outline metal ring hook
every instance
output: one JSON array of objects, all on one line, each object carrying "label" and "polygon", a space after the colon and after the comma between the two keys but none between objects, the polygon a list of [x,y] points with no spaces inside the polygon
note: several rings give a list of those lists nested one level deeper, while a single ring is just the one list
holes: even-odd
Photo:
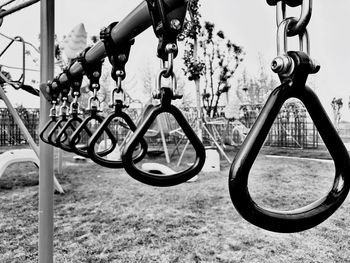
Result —
[{"label": "metal ring hook", "polygon": [[72,115],[68,120],[63,126],[56,136],[57,137],[56,142],[58,147],[68,152],[74,152],[74,151],[70,145],[69,138],[69,131],[74,132],[79,125],[81,124],[82,120],[77,114],[72,114]]},{"label": "metal ring hook", "polygon": [[[145,118],[132,135],[132,136],[125,146],[122,153],[122,159],[124,166],[124,168],[129,175],[135,179],[146,184],[156,186],[173,186],[187,181],[199,173],[204,165],[206,153],[203,145],[180,110],[170,103],[163,105],[161,102],[159,105],[153,106],[145,116]],[[137,146],[155,120],[157,116],[166,112],[170,113],[178,123],[193,146],[193,147],[196,152],[196,158],[192,166],[184,171],[169,175],[159,175],[141,170],[136,167],[132,159],[134,150]],[[172,91],[168,88],[163,88],[161,92],[164,92],[163,97],[173,97]]]},{"label": "metal ring hook", "polygon": [[[57,135],[58,135],[62,128],[68,120],[66,115],[61,115],[61,117],[55,124],[49,133],[47,138],[50,145],[51,144],[53,146],[58,147]],[[67,135],[65,133],[65,140]]]},{"label": "metal ring hook", "polygon": [[[56,124],[57,120],[56,107],[56,103],[58,103],[54,100],[52,100],[51,103],[52,103],[52,107],[50,108],[49,115],[50,119],[45,125],[42,129],[39,134],[40,139],[44,142],[48,144],[50,144],[50,143],[48,139],[48,135],[54,125]],[[51,126],[51,129],[50,128]]]},{"label": "metal ring hook", "polygon": [[[343,143],[315,93],[308,87],[305,84],[307,77],[312,71],[312,67],[310,59],[305,53],[289,51],[289,54],[293,59],[297,65],[291,79],[285,81],[271,93],[258,118],[246,138],[231,167],[229,175],[229,187],[231,199],[234,205],[243,218],[255,225],[270,231],[288,233],[302,231],[313,227],[319,224],[325,220],[337,210],[346,198],[350,188],[350,160],[349,155]],[[328,150],[333,159],[335,166],[335,177],[332,188],[327,195],[312,203],[304,207],[290,211],[278,211],[264,208],[255,203],[250,196],[248,188],[248,179],[251,168],[284,102],[291,97],[301,100],[306,107]]]},{"label": "metal ring hook", "polygon": [[[109,168],[124,168],[124,164],[121,159],[119,160],[111,160],[104,158],[96,152],[95,147],[99,140],[110,124],[115,118],[119,118],[124,120],[130,130],[134,132],[136,130],[136,126],[132,120],[129,115],[122,111],[122,104],[121,107],[104,119],[98,128],[89,139],[87,148],[88,156],[96,163]],[[137,156],[133,156],[132,159],[133,162],[136,163],[140,161],[144,158],[147,153],[147,149],[148,147],[146,142],[143,137],[140,141],[141,149]],[[129,137],[127,136],[125,140]]]},{"label": "metal ring hook", "polygon": [[53,127],[57,122],[57,118],[56,115],[52,115],[51,118],[45,125],[42,129],[39,135],[40,139],[47,144],[51,144],[50,143],[48,139],[48,136],[50,132]]},{"label": "metal ring hook", "polygon": [[[78,145],[82,136],[81,135],[84,130],[88,136],[91,137],[93,133],[91,131],[88,126],[88,125],[91,121],[95,121],[101,124],[103,121],[103,117],[97,114],[97,110],[92,110],[90,116],[84,119],[69,138],[69,144],[72,149],[75,153],[84,157],[89,158],[89,155],[87,151],[88,146],[87,144],[81,147],[78,147]],[[111,145],[109,148],[97,153],[98,155],[103,156],[107,155],[113,151],[115,149],[117,142],[113,134],[109,129],[105,129],[106,133],[111,140]]]}]

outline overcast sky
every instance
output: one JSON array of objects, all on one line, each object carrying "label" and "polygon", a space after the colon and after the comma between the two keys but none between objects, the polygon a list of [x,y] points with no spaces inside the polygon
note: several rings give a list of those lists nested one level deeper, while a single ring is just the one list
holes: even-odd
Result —
[{"label": "overcast sky", "polygon": [[[311,43],[311,56],[321,63],[321,70],[314,79],[316,90],[326,109],[330,110],[329,104],[333,97],[342,97],[345,104],[344,117],[350,116],[347,105],[349,101],[350,89],[348,81],[350,54],[350,35],[348,27],[349,23],[350,5],[350,0],[319,0],[314,2],[313,15],[309,27]],[[275,8],[267,5],[265,0],[204,0],[202,4],[201,12],[204,19],[214,22],[218,29],[222,29],[233,42],[244,47],[246,54],[245,60],[242,66],[247,68],[253,75],[256,70],[258,63],[258,54],[261,53],[266,61],[267,69],[271,61],[276,55],[276,35]],[[68,33],[78,23],[84,23],[89,36],[99,34],[100,28],[125,17],[133,8],[139,4],[140,0],[131,0],[125,1],[119,0],[57,0],[56,5],[56,32],[59,37]],[[37,45],[40,26],[39,4],[35,5],[5,18],[4,23],[0,28],[0,32],[13,36],[20,35]],[[128,65],[130,74],[137,76],[148,63],[155,61],[155,53],[157,41],[151,28],[137,37]],[[10,97],[16,103],[26,103],[30,106],[38,106],[38,100],[28,100],[28,94],[10,92]],[[21,62],[17,60],[10,64],[20,66]],[[295,8],[293,13],[296,17],[299,13],[299,9]],[[7,42],[0,37],[0,45]]]}]

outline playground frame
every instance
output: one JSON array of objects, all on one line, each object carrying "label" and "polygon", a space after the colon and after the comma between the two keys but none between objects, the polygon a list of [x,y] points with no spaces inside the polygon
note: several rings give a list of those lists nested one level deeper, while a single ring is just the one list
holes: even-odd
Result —
[{"label": "playground frame", "polygon": [[[53,227],[54,229],[53,215],[53,147],[41,142],[39,144],[40,152],[39,189],[39,263],[53,263]],[[40,0],[40,15],[41,47],[40,51],[41,55],[40,72],[40,83],[44,86],[48,81],[54,77],[54,41],[55,29],[54,31],[55,9],[54,0]],[[111,36],[115,44],[117,45],[133,38],[151,26],[152,22],[148,9],[146,1],[143,1],[126,17],[119,22],[112,30]],[[91,63],[100,60],[106,56],[103,42],[101,41],[95,44],[85,55],[86,62]],[[40,93],[40,112],[41,114],[39,126],[40,130],[48,122],[50,105],[48,101],[44,98],[43,92]],[[186,3],[182,0],[164,0],[169,9],[168,16],[171,17],[178,7],[181,7]],[[81,64],[78,63],[71,65],[70,72],[72,76],[79,74],[83,71]]]}]

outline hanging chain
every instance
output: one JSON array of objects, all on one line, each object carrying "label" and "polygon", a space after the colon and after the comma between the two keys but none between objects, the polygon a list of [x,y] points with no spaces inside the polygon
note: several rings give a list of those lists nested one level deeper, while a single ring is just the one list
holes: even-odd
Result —
[{"label": "hanging chain", "polygon": [[[63,118],[67,116],[68,110],[68,98],[70,91],[70,85],[69,81],[67,81],[60,84],[61,91],[60,96],[61,94],[61,101],[62,103],[59,109],[59,117],[61,117]],[[63,71],[58,78],[59,79],[62,77],[60,76],[67,74]]]},{"label": "hanging chain", "polygon": [[81,94],[80,90],[82,82],[82,75],[77,78],[71,79],[71,96],[73,99],[70,105],[69,114],[72,115],[78,115],[83,113],[80,110],[80,104],[78,100],[80,98]]},{"label": "hanging chain", "polygon": [[111,108],[115,107],[124,108],[129,107],[124,104],[126,96],[122,87],[122,81],[126,78],[125,66],[128,61],[131,47],[135,43],[134,39],[121,44],[116,45],[113,40],[111,34],[112,29],[119,23],[117,22],[113,22],[107,27],[103,28],[100,32],[100,38],[104,44],[107,55],[111,65],[112,65],[111,76],[116,83],[116,87],[111,91],[110,106]]},{"label": "hanging chain", "polygon": [[[312,10],[312,0],[303,0],[301,4],[301,14],[299,18],[291,17],[286,17],[286,4],[284,0],[276,2],[276,7],[277,35],[277,57],[272,61],[271,66],[272,70],[280,75],[285,77],[290,75],[294,69],[294,63],[288,54],[289,49],[288,48],[288,39],[295,36],[299,36],[299,50],[305,53],[310,57],[310,40],[308,32],[307,27],[311,18]],[[317,63],[313,61],[313,69],[312,73],[315,73],[319,71],[320,67]]]},{"label": "hanging chain", "polygon": [[46,93],[50,95],[49,96],[51,100],[52,107],[50,109],[49,117],[51,117],[51,119],[55,119],[57,116],[56,108],[58,101],[59,95],[60,93],[59,82],[58,78],[56,78],[51,81],[49,81],[46,87]]},{"label": "hanging chain", "polygon": [[170,88],[172,91],[173,95],[173,99],[178,99],[182,98],[182,95],[177,93],[177,80],[176,76],[174,72],[174,54],[177,53],[177,45],[175,44],[168,44],[166,47],[165,52],[167,53],[167,57],[168,57],[167,61],[163,60],[161,61],[162,63],[162,67],[158,73],[157,75],[156,82],[156,88],[154,92],[153,93],[153,98],[156,99],[160,99],[161,97],[162,82],[162,78],[170,78]]},{"label": "hanging chain", "polygon": [[154,31],[159,41],[157,50],[157,54],[162,63],[162,67],[159,72],[156,79],[156,88],[153,94],[153,98],[157,99],[161,99],[162,93],[161,89],[163,88],[161,83],[162,77],[166,78],[170,78],[171,87],[170,88],[173,94],[173,99],[177,99],[182,97],[182,95],[177,94],[176,77],[174,71],[174,59],[178,53],[177,38],[183,29],[184,20],[187,10],[187,3],[177,10],[174,14],[170,15],[164,0],[146,0],[152,21]]},{"label": "hanging chain", "polygon": [[[87,63],[85,56],[86,52],[92,47],[88,47],[81,53],[77,59],[78,62],[80,62],[86,75],[90,82],[89,84],[89,88],[92,93],[93,93],[91,97],[89,97],[88,102],[88,106],[87,111],[95,110],[99,111],[100,109],[100,103],[101,103],[97,95],[97,93],[100,89],[100,83],[99,83],[101,75],[103,60],[101,60],[91,64]],[[95,102],[95,104],[92,103]]]},{"label": "hanging chain", "polygon": [[[308,24],[311,18],[312,12],[312,0],[302,0],[301,7],[301,13],[299,19],[289,26],[287,31],[287,35],[289,36],[293,36],[298,35],[302,32],[305,31]],[[286,20],[286,4],[285,0],[283,0],[276,3],[276,19],[277,25],[278,27],[285,18]]]}]

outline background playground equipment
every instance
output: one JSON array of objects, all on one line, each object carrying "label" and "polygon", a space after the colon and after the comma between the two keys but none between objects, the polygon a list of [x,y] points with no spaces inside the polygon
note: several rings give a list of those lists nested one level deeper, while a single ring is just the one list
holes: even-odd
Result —
[{"label": "background playground equipment", "polygon": [[[318,148],[323,139],[319,138],[318,132],[306,110],[304,105],[301,105],[296,114],[295,107],[288,107],[289,101],[283,107],[283,111],[279,113],[269,133],[265,142],[265,146],[295,148],[309,149]],[[218,142],[239,147],[250,128],[245,124],[254,122],[258,116],[246,114],[237,120],[226,120],[218,122],[214,119],[213,122],[220,138],[218,136]],[[0,146],[28,144],[7,108],[0,108]],[[39,109],[35,108],[27,108],[17,107],[16,110],[36,143],[39,142],[38,130],[39,122]],[[176,131],[179,129],[178,123],[164,115],[165,120],[161,120],[161,124],[164,131],[164,137],[169,149],[169,156],[170,160],[174,156],[176,152],[171,151],[173,144],[178,143],[182,135]],[[163,154],[165,149],[161,146],[156,146],[161,139],[160,134],[160,129],[154,123],[154,131],[150,130],[146,135],[146,139],[151,149]],[[131,107],[124,109],[135,123],[142,112],[142,107]],[[181,109],[190,123],[195,123],[196,108],[192,107],[187,107]],[[346,139],[350,137],[350,129],[345,122],[340,124],[340,135]],[[119,138],[124,138],[127,133],[117,125],[111,129]],[[83,135],[82,143],[88,142],[88,135]],[[209,141],[208,135],[204,133],[203,137],[205,141]],[[251,106],[245,105],[245,107],[249,109],[244,111],[250,111]],[[180,143],[182,147],[185,142],[183,139]],[[82,118],[87,115],[84,112]],[[160,118],[164,118],[161,114]],[[301,114],[299,118],[298,114]]]},{"label": "background playground equipment", "polygon": [[0,26],[2,25],[4,17],[20,10],[36,3],[40,1],[41,0],[6,0],[5,2],[0,5]]},{"label": "background playground equipment", "polygon": [[[31,149],[18,149],[16,150],[11,150],[4,152],[0,154],[0,178],[4,173],[5,171],[10,165],[23,162],[30,162],[34,163],[39,169],[39,159],[35,152]],[[57,191],[62,194],[65,192],[54,175],[54,186]]]},{"label": "background playground equipment", "polygon": [[219,172],[220,170],[220,156],[218,150],[217,151],[216,147],[208,146],[206,148],[205,146],[206,152],[206,157],[207,155],[206,161],[202,169],[203,172]]},{"label": "background playground equipment", "polygon": [[[32,87],[24,84],[25,77],[25,62],[24,58],[25,56],[24,51],[25,41],[21,38],[19,38],[23,45],[23,72],[21,78],[17,81],[12,81],[5,76],[1,75],[2,82],[0,84],[0,97],[5,103],[10,114],[12,115],[13,119],[21,131],[25,139],[29,144],[32,150],[17,150],[6,152],[2,154],[1,163],[1,169],[6,169],[9,165],[17,162],[30,161],[35,162],[39,168],[39,158],[40,156],[39,149],[33,138],[29,132],[26,126],[8,98],[3,88],[5,85],[9,85],[17,89],[25,87],[24,90],[34,95],[38,96],[38,91]],[[55,187],[60,193],[64,193],[63,189],[60,185],[56,178],[52,174]],[[0,56],[1,56],[16,39],[13,39],[10,43],[3,51]],[[36,159],[33,155],[33,152],[36,156]]]}]

